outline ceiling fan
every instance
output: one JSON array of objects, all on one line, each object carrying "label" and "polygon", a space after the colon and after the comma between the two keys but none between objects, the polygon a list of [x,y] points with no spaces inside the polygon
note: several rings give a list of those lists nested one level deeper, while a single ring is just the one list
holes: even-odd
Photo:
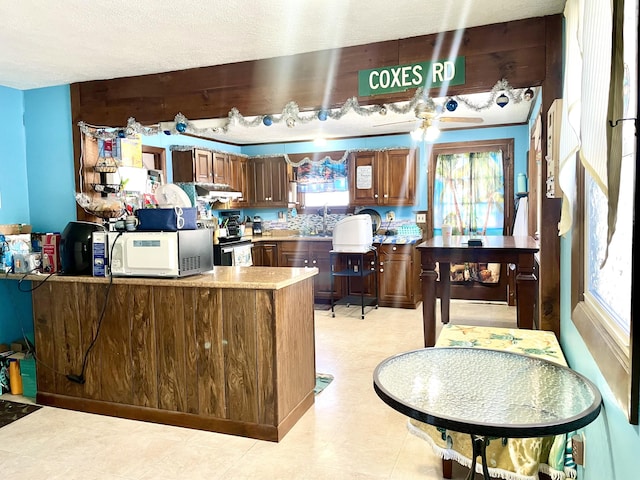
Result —
[{"label": "ceiling fan", "polygon": [[[421,121],[419,126],[410,133],[415,140],[423,140],[431,141],[436,139],[440,132],[437,124],[441,122],[473,123],[477,124],[485,121],[480,117],[464,117],[442,116],[442,106],[439,106],[430,98],[418,102],[414,107],[414,111],[416,119]],[[414,122],[417,120],[407,120],[376,125],[377,126],[383,126],[404,123]]]}]

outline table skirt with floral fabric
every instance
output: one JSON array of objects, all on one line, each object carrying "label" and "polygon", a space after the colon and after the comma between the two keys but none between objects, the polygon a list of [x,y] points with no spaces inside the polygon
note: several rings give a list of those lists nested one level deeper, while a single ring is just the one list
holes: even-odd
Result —
[{"label": "table skirt with floral fabric", "polygon": [[[492,478],[499,478],[507,480],[538,480],[538,472],[546,473],[554,480],[563,480],[568,477],[576,479],[577,473],[571,455],[567,448],[567,434],[541,438],[490,438],[486,451],[489,473]],[[539,357],[567,367],[566,361],[554,333],[547,331],[445,324],[436,342],[435,347],[473,347],[509,351]],[[454,460],[467,467],[471,466],[471,440],[469,435],[429,425],[410,418],[408,426],[411,432],[430,443],[435,453],[445,460]],[[478,463],[477,472],[482,474],[482,466]]]}]

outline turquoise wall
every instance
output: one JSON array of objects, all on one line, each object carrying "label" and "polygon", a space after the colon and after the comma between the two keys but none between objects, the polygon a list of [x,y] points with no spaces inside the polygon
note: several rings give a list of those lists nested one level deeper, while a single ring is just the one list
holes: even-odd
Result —
[{"label": "turquoise wall", "polygon": [[640,449],[640,426],[629,424],[623,411],[618,405],[605,379],[602,375],[571,319],[571,233],[561,238],[561,300],[560,304],[561,332],[560,343],[568,363],[571,368],[584,375],[596,384],[603,397],[603,407],[600,415],[594,422],[580,431],[585,437],[585,450],[586,458],[584,467],[578,466],[578,478],[582,480],[601,480],[605,479],[618,480],[638,478],[640,467],[638,456]]},{"label": "turquoise wall", "polygon": [[[0,223],[30,222],[37,231],[61,230],[67,222],[75,219],[73,155],[71,144],[69,90],[67,86],[33,90],[23,92],[0,86],[0,108],[4,121],[0,134],[0,194],[2,202],[0,209]],[[570,366],[594,381],[601,391],[604,401],[604,408],[597,420],[583,430],[586,436],[586,468],[579,467],[579,478],[586,480],[611,480],[636,478],[638,469],[637,453],[640,449],[640,431],[638,427],[629,425],[623,412],[617,405],[583,341],[573,325],[570,311],[571,263],[570,238],[562,238],[561,243],[561,344]],[[18,291],[16,281],[0,281],[0,342],[12,341],[22,336],[22,330],[33,331],[30,295]],[[489,128],[466,132],[443,132],[438,142],[448,142],[513,137],[515,141],[515,163],[514,174],[526,173],[526,157],[529,131],[527,126],[517,127]],[[410,147],[414,145],[407,134],[395,136],[330,142],[323,150],[370,148]],[[201,146],[251,155],[278,153],[312,152],[315,148],[312,143],[235,148],[204,141]],[[398,218],[413,218],[413,210],[426,208],[426,149],[421,146],[419,201],[418,205],[397,211]],[[165,147],[178,143],[180,138],[162,134],[147,143]],[[199,144],[197,139],[189,139],[186,144]]]}]

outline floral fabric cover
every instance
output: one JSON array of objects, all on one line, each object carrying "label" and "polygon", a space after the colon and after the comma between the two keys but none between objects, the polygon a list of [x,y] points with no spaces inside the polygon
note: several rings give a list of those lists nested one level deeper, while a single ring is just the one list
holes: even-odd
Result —
[{"label": "floral fabric cover", "polygon": [[[538,472],[546,473],[554,480],[563,480],[567,478],[576,478],[577,472],[570,456],[566,458],[567,435],[559,435],[554,437],[514,439],[506,438],[490,438],[486,451],[490,477],[508,480],[539,480]],[[566,361],[554,333],[549,331],[470,326],[445,324],[436,342],[435,347],[473,347],[509,351],[539,357],[567,367]],[[444,459],[451,459],[467,467],[471,466],[472,447],[469,435],[429,425],[410,418],[408,425],[410,431],[430,443],[435,453]],[[482,466],[478,464],[476,469],[478,473],[482,473]]]}]

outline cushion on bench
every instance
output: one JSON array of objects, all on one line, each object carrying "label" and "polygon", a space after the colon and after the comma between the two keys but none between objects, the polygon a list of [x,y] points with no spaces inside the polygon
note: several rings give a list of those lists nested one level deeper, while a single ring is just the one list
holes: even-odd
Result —
[{"label": "cushion on bench", "polygon": [[[555,480],[563,480],[567,477],[576,478],[577,474],[576,470],[564,464],[567,435],[559,435],[554,437],[515,439],[499,438],[491,439],[486,449],[487,461],[491,477],[509,480],[538,480],[538,472],[545,473]],[[434,347],[470,347],[502,350],[539,357],[567,367],[566,361],[554,333],[549,331],[444,324]],[[435,453],[445,460],[454,460],[467,467],[471,466],[472,447],[469,435],[435,427],[410,418],[408,426],[411,432],[430,443]],[[477,472],[482,474],[481,465],[477,465]]]}]

